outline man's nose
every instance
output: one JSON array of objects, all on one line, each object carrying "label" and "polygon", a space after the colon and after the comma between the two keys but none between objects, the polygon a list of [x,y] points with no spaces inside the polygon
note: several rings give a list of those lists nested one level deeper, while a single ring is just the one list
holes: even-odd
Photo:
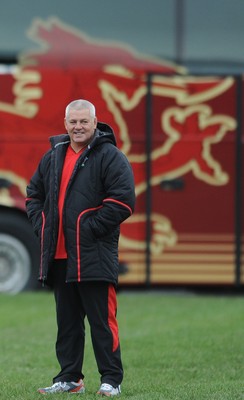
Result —
[{"label": "man's nose", "polygon": [[76,130],[77,129],[81,129],[83,125],[82,124],[80,121],[77,121],[75,125]]}]

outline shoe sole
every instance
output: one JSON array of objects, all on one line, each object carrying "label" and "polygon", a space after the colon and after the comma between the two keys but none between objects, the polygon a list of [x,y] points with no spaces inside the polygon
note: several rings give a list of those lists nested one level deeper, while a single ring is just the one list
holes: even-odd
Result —
[{"label": "shoe sole", "polygon": [[85,389],[82,390],[80,389],[76,390],[66,391],[61,391],[54,393],[56,392],[48,392],[40,390],[37,390],[37,392],[43,395],[53,395],[62,393],[77,394],[83,394],[85,393]]}]

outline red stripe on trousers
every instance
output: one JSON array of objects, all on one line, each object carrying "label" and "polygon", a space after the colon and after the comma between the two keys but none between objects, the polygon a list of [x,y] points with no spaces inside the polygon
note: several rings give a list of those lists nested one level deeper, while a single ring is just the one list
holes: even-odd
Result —
[{"label": "red stripe on trousers", "polygon": [[115,351],[118,347],[119,343],[118,324],[116,319],[117,307],[116,291],[113,285],[109,285],[108,300],[108,323],[112,333],[113,337],[113,351]]}]

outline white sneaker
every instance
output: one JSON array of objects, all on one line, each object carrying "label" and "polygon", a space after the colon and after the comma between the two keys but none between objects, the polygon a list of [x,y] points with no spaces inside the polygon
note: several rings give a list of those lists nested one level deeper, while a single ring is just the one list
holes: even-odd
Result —
[{"label": "white sneaker", "polygon": [[64,392],[75,393],[83,393],[85,392],[85,388],[84,383],[82,379],[81,379],[77,382],[57,382],[52,385],[52,386],[44,388],[39,388],[38,391],[39,393],[44,394],[52,394]]},{"label": "white sneaker", "polygon": [[109,397],[118,395],[121,393],[121,389],[119,384],[117,387],[113,387],[112,385],[106,383],[102,383],[97,393],[99,395],[105,396]]}]

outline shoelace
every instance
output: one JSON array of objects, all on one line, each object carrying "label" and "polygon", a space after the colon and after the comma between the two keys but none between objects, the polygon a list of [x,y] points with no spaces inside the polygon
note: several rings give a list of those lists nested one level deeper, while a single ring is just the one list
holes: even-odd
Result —
[{"label": "shoelace", "polygon": [[63,389],[64,387],[65,389],[66,383],[67,382],[56,382],[55,385],[54,383],[52,387],[54,388],[59,387]]}]

